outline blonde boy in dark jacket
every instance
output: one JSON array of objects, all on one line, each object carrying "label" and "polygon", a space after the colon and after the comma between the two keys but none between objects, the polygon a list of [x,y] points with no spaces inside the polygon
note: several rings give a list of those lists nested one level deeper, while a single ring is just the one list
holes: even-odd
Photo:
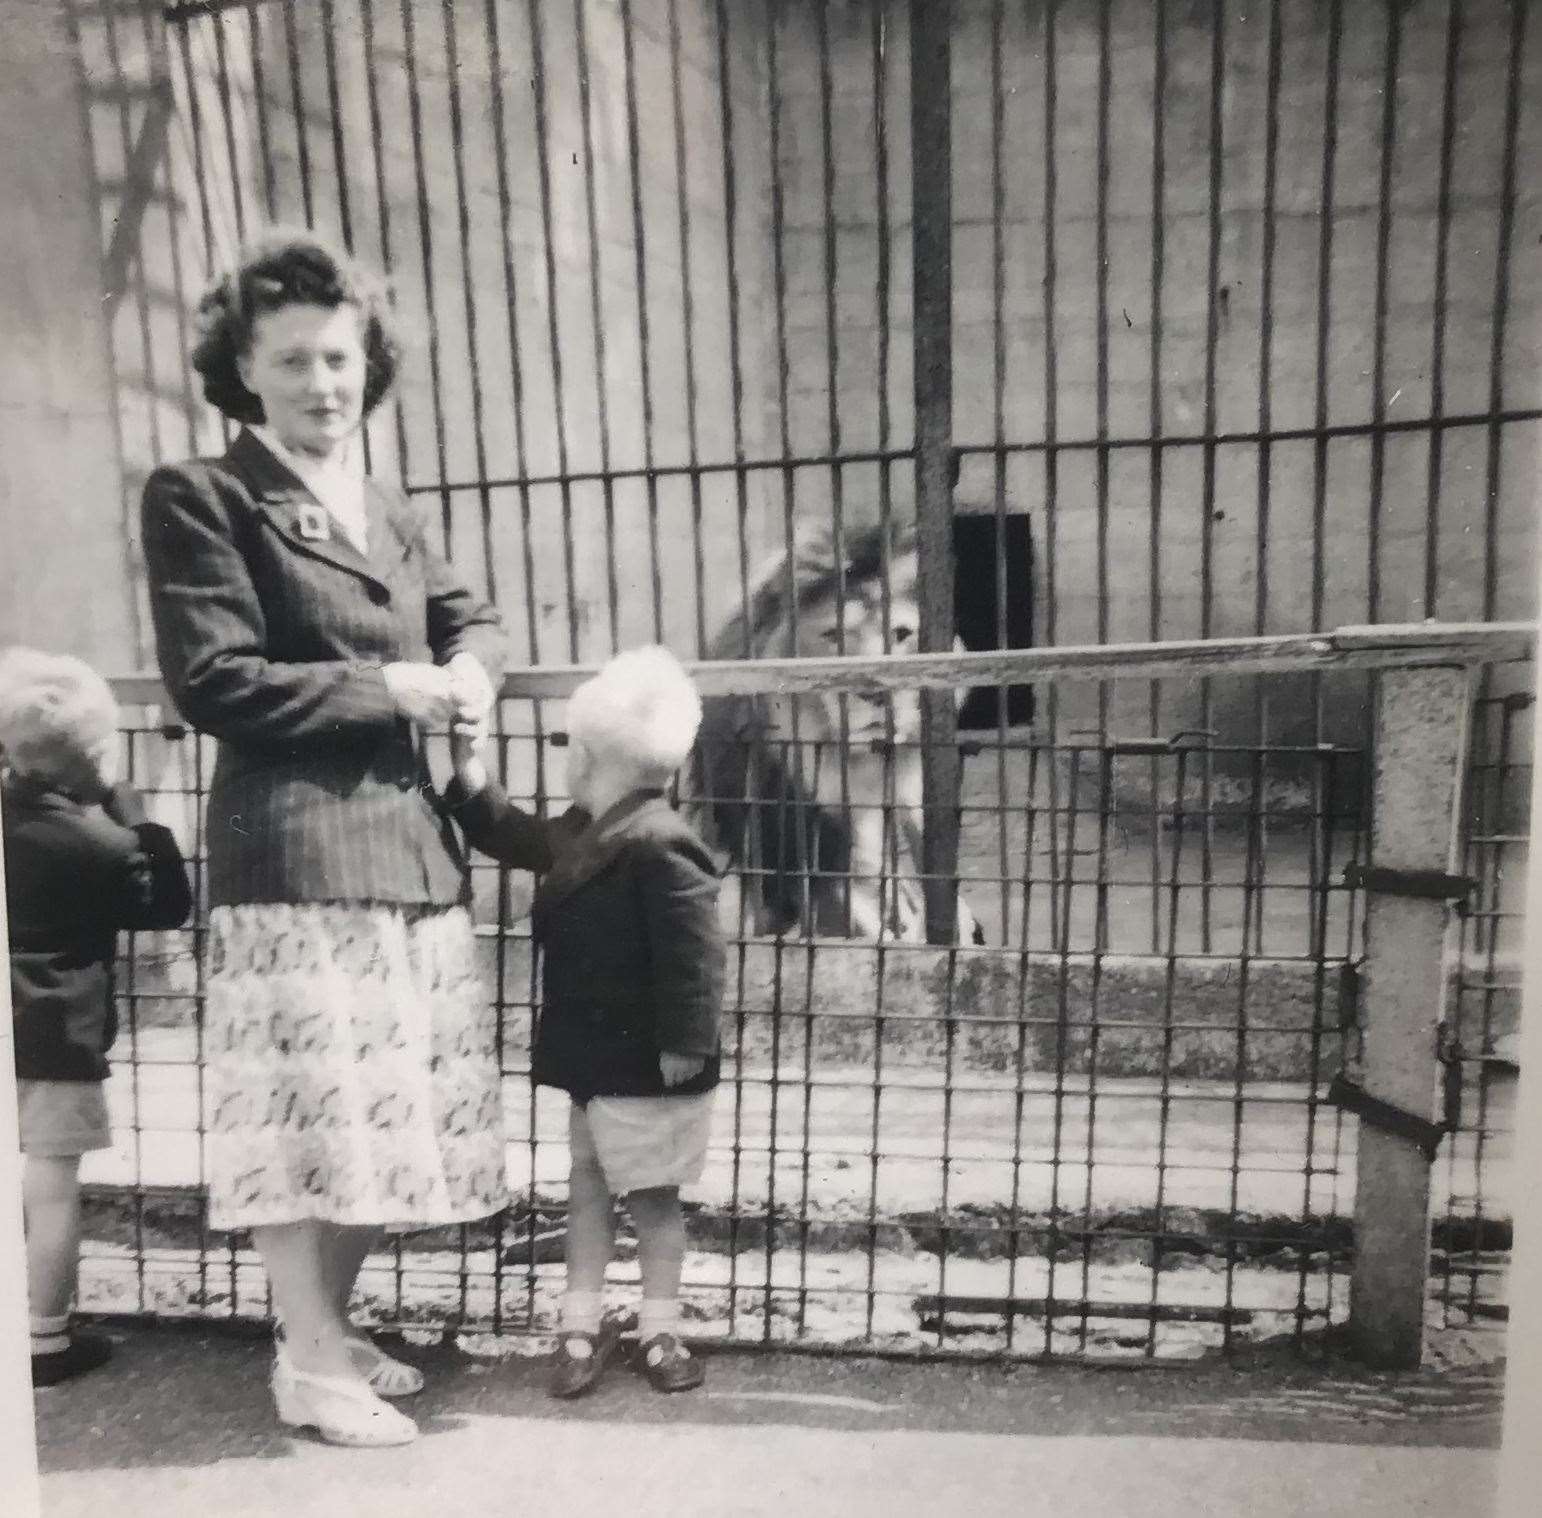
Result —
[{"label": "blonde boy in dark jacket", "polygon": [[182,856],[171,832],[147,819],[139,795],[117,778],[118,708],[106,682],[79,659],[14,648],[0,655],[0,792],[21,1152],[34,1385],[52,1385],[104,1364],[111,1346],[102,1336],[71,1332],[69,1311],[77,1286],[80,1219],[80,1166],[83,1153],[111,1145],[103,1087],[116,1026],[110,976],[119,929],[172,929],[187,920],[192,904]]},{"label": "blonde boy in dark jacket", "polygon": [[685,672],[664,649],[647,647],[620,655],[574,694],[568,708],[568,790],[583,813],[547,825],[516,808],[489,778],[473,741],[463,736],[455,744],[456,781],[449,799],[473,846],[509,865],[546,872],[536,894],[531,920],[543,957],[543,1009],[532,1055],[533,1079],[569,1093],[571,1166],[566,1248],[567,1280],[551,1394],[571,1398],[593,1389],[615,1344],[614,1320],[602,1318],[602,1286],[614,1245],[614,1197],[622,1196],[637,1230],[643,1293],[639,1322],[643,1371],[657,1391],[682,1391],[701,1384],[704,1372],[681,1340],[678,1297],[685,1240],[679,1189],[699,1179],[705,1162],[713,1089],[719,1080],[719,1025],[724,973],[724,946],[716,912],[719,873],[710,852],[666,801],[665,788],[690,751],[700,722],[701,704]]}]

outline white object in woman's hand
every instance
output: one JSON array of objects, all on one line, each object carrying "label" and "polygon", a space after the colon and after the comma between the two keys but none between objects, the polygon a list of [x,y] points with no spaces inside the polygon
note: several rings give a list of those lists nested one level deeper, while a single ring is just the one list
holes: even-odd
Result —
[{"label": "white object in woman's hand", "polygon": [[449,677],[456,718],[463,723],[482,724],[488,716],[494,703],[495,694],[491,681],[479,660],[470,652],[461,652],[452,657],[443,668]]},{"label": "white object in woman's hand", "polygon": [[399,713],[417,726],[432,730],[441,730],[449,724],[455,705],[450,675],[444,669],[427,663],[403,661],[385,665],[381,672]]},{"label": "white object in woman's hand", "polygon": [[451,755],[454,772],[467,796],[475,796],[485,789],[490,780],[482,754],[487,735],[485,727],[456,721],[451,730]]}]

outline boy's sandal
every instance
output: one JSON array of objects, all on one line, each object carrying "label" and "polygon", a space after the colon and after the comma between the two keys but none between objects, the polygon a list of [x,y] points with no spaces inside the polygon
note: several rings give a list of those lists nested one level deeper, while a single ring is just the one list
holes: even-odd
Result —
[{"label": "boy's sandal", "polygon": [[700,1386],[705,1378],[704,1368],[675,1334],[663,1333],[654,1336],[639,1347],[639,1366],[654,1390],[665,1393],[688,1391]]},{"label": "boy's sandal", "polygon": [[34,1387],[52,1386],[100,1367],[112,1357],[113,1343],[104,1336],[83,1332],[72,1335],[71,1341],[63,1350],[31,1355],[31,1380]]},{"label": "boy's sandal", "polygon": [[[618,1344],[622,1326],[616,1318],[605,1318],[598,1333],[576,1330],[565,1330],[559,1335],[553,1360],[548,1390],[550,1396],[561,1399],[574,1399],[591,1391],[601,1378],[606,1364]],[[587,1346],[588,1353],[574,1353],[579,1346]]]}]

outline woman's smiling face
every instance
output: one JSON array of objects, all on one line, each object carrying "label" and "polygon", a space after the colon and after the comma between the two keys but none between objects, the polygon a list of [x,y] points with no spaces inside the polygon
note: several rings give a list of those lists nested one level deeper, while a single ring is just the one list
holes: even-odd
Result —
[{"label": "woman's smiling face", "polygon": [[318,457],[330,455],[356,431],[362,421],[366,374],[366,360],[359,312],[346,303],[333,307],[294,303],[262,314],[256,320],[249,349],[240,362],[241,381],[261,400],[267,424],[285,447],[297,453]]}]

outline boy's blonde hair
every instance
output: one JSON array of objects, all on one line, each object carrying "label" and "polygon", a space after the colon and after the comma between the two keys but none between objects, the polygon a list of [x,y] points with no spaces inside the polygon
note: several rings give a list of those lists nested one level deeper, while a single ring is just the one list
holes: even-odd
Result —
[{"label": "boy's blonde hair", "polygon": [[105,679],[81,659],[15,646],[0,652],[0,759],[19,772],[50,779],[115,732],[119,720],[118,705]]},{"label": "boy's blonde hair", "polygon": [[567,724],[570,739],[603,761],[629,765],[648,778],[665,779],[682,765],[692,749],[701,721],[702,706],[694,685],[674,656],[664,647],[650,646],[627,651],[611,659],[598,674],[582,684],[568,701]]}]

